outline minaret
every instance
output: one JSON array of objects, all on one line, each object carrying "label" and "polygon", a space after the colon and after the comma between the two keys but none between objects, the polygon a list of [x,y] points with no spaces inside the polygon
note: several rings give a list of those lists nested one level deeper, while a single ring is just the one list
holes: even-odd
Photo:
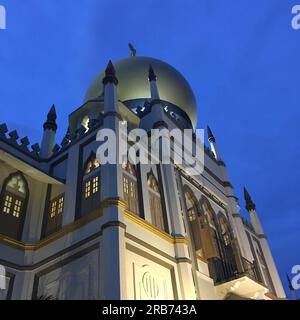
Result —
[{"label": "minaret", "polygon": [[43,134],[41,146],[40,156],[43,158],[47,158],[51,156],[52,154],[55,143],[55,137],[57,129],[57,127],[56,118],[57,118],[55,106],[53,104],[50,110],[47,115],[47,119],[43,126],[44,129]]},{"label": "minaret", "polygon": [[[125,245],[125,229],[124,210],[126,205],[123,199],[122,184],[122,167],[119,161],[120,148],[119,135],[122,125],[122,117],[119,111],[117,92],[117,88],[118,82],[115,69],[111,61],[109,61],[105,73],[103,80],[104,94],[104,114],[103,127],[107,132],[107,128],[115,132],[115,142],[111,143],[104,142],[106,135],[100,132],[104,130],[99,130],[97,136],[97,141],[102,141],[97,151],[97,158],[101,163],[101,197],[105,205],[102,212],[104,221],[104,226],[102,226],[102,235],[101,246],[102,254],[105,258],[100,267],[102,271],[100,276],[101,280],[101,298],[111,300],[125,300],[127,292],[126,289],[125,254],[126,250]],[[100,161],[105,157],[104,152],[106,149],[108,154],[114,152],[116,163],[107,163]]]},{"label": "minaret", "polygon": [[157,79],[156,74],[155,74],[152,66],[151,65],[149,66],[148,79],[150,83],[150,88],[151,98],[152,100],[156,100],[160,99],[159,94],[158,88],[157,85]]},{"label": "minaret", "polygon": [[285,293],[274,261],[269,245],[256,211],[256,207],[249,193],[244,186],[244,195],[246,203],[246,208],[250,215],[251,222],[255,232],[258,235],[259,241],[264,258],[266,262],[271,279],[272,284],[273,284],[276,296],[280,298],[285,298]]},{"label": "minaret", "polygon": [[[116,75],[115,68],[110,60],[105,71],[105,77],[103,78],[104,96],[104,128],[113,130],[116,134],[117,139],[119,136],[119,129],[121,128],[120,123],[123,120],[119,111],[117,92],[117,88],[118,82]],[[110,198],[116,198],[120,197],[121,191],[121,187],[122,183],[117,183],[119,179],[119,169],[118,171],[119,156],[118,141],[116,141],[117,145],[115,159],[117,164],[104,164],[101,160],[102,157],[105,157],[103,150],[105,150],[107,143],[102,143],[98,149],[97,156],[98,160],[107,168],[106,173],[102,173],[107,176],[107,180],[108,184],[103,188],[102,195],[103,199]],[[116,183],[109,183],[111,177]],[[103,136],[100,140],[98,135],[97,138],[98,141],[103,141]]]},{"label": "minaret", "polygon": [[118,81],[116,75],[115,69],[110,59],[109,62],[106,68],[105,73],[105,77],[103,78],[104,94],[104,113],[108,113],[106,112],[113,113],[118,113],[119,111],[118,105],[117,90]]},{"label": "minaret", "polygon": [[217,161],[221,160],[221,158],[219,154],[218,150],[216,146],[216,141],[214,136],[209,126],[207,126],[207,130],[208,138],[210,144],[211,150],[213,153]]},{"label": "minaret", "polygon": [[148,73],[148,77],[150,88],[150,94],[149,113],[142,117],[140,123],[140,127],[148,132],[152,129],[156,129],[161,127],[167,127],[167,120],[164,109],[164,106],[160,98],[157,82],[157,77],[153,68],[150,64],[149,66]]},{"label": "minaret", "polygon": [[264,232],[260,221],[256,212],[256,206],[252,200],[250,195],[244,186],[244,196],[246,204],[246,208],[249,213],[252,225],[255,231],[258,235],[264,235]]},{"label": "minaret", "polygon": [[[148,131],[152,129],[160,129],[160,137],[152,141],[153,133],[151,136],[151,154],[157,152],[161,162],[158,166],[158,171],[161,177],[162,189],[165,185],[165,195],[166,201],[170,204],[170,208],[166,207],[166,215],[169,217],[168,222],[168,227],[173,234],[179,237],[184,237],[186,233],[182,217],[177,213],[181,212],[179,197],[173,197],[178,191],[176,184],[176,173],[173,165],[168,164],[164,164],[164,160],[170,161],[170,154],[167,148],[163,148],[170,141],[169,130],[166,130],[170,124],[168,117],[164,110],[164,106],[160,98],[156,75],[153,67],[149,64],[148,78],[150,86],[150,94],[151,98],[150,105],[150,113],[143,117],[140,123],[140,127]],[[185,280],[185,287],[182,291],[182,296],[186,299],[190,299],[192,300],[196,298],[195,290],[195,284],[193,281],[193,275],[196,279],[196,274],[191,270],[191,266],[189,262],[190,258],[189,250],[188,246],[181,244],[175,244],[175,248],[176,256],[183,260],[178,266],[179,272]],[[151,221],[152,217],[150,211],[145,207],[145,219]],[[144,195],[145,203],[149,200],[147,191]],[[142,181],[145,191],[147,188],[147,181]]]}]

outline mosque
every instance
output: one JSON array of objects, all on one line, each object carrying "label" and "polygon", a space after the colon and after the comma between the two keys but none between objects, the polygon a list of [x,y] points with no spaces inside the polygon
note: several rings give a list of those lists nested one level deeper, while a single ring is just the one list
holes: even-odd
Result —
[{"label": "mosque", "polygon": [[5,270],[5,287],[0,292],[0,299],[20,299],[31,300],[47,298],[62,300],[89,299],[206,300],[283,299],[285,295],[255,204],[245,188],[245,204],[250,220],[245,220],[240,213],[238,202],[227,174],[227,167],[218,151],[216,140],[210,128],[207,128],[208,146],[204,146],[204,170],[194,175],[189,174],[185,164],[133,164],[129,161],[118,164],[101,164],[96,154],[99,143],[96,139],[97,133],[101,128],[109,128],[117,132],[121,122],[127,121],[128,129],[141,128],[148,132],[153,128],[196,129],[197,107],[193,91],[181,73],[167,63],[153,58],[137,56],[133,47],[131,56],[113,63],[109,62],[106,68],[91,84],[86,93],[83,104],[69,115],[69,126],[61,143],[56,142],[56,108],[52,106],[43,125],[43,134],[40,144],[31,145],[27,137],[20,138],[16,130],[10,131],[5,124],[0,125],[0,263]]}]

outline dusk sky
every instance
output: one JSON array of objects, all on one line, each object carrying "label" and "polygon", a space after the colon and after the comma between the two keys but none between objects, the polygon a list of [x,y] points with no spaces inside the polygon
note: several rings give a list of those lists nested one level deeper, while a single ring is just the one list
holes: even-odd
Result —
[{"label": "dusk sky", "polygon": [[299,206],[300,156],[299,140],[300,98],[300,30],[294,30],[291,26],[291,8],[300,1],[272,0],[142,0],[84,0],[0,0],[7,10],[7,29],[0,32],[0,123],[7,123],[10,131],[17,129],[21,138],[27,134],[32,144],[41,140],[43,122],[50,107],[55,102],[58,115],[58,143],[67,129],[68,114],[80,106],[89,84],[106,65],[109,59],[115,61],[129,56],[128,42],[132,42],[137,50],[137,55],[154,57],[170,63],[183,74],[191,85],[197,99],[198,111],[198,128],[206,128],[207,123],[214,133],[221,156],[227,165],[229,176],[245,216],[242,188],[245,184],[256,205],[287,293],[286,272],[290,272],[293,265],[300,264],[299,236],[300,218]]}]

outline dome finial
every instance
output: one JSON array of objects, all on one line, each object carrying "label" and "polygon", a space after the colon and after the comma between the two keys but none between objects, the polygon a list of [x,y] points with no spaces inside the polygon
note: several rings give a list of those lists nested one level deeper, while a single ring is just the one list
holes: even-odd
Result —
[{"label": "dome finial", "polygon": [[131,57],[132,57],[136,56],[136,50],[132,44],[130,43],[128,43],[128,47],[129,47],[131,53]]}]

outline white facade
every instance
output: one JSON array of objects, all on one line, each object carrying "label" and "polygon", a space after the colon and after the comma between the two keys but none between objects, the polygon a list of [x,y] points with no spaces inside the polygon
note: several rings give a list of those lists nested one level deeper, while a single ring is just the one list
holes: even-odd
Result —
[{"label": "white facade", "polygon": [[[254,207],[250,212],[252,224],[245,221],[240,215],[233,189],[227,177],[226,166],[220,158],[215,141],[211,142],[212,151],[205,147],[204,171],[201,175],[189,176],[183,165],[139,165],[135,167],[97,163],[95,156],[99,144],[96,140],[97,131],[102,128],[118,129],[120,122],[126,120],[130,128],[192,128],[195,119],[189,119],[193,111],[177,105],[175,101],[162,100],[171,89],[162,82],[168,80],[170,70],[161,61],[156,71],[157,60],[153,59],[154,70],[159,76],[148,84],[147,69],[145,75],[149,88],[144,110],[139,112],[135,107],[134,90],[130,93],[131,99],[119,101],[118,90],[124,95],[124,83],[118,83],[118,64],[115,75],[111,64],[106,70],[103,92],[99,88],[99,96],[89,100],[69,116],[69,130],[60,146],[54,145],[56,128],[56,112],[52,107],[45,125],[41,149],[36,144],[30,149],[26,140],[19,141],[16,131],[9,133],[5,125],[0,126],[0,187],[1,191],[0,226],[0,264],[6,268],[7,290],[0,290],[0,299],[37,299],[50,296],[59,300],[68,299],[227,299],[233,295],[238,298],[265,299],[286,298],[264,233]],[[192,95],[185,87],[183,94]],[[150,96],[150,86],[156,98]],[[126,72],[120,69],[121,77]],[[169,106],[169,110],[164,109],[164,104]]]}]

